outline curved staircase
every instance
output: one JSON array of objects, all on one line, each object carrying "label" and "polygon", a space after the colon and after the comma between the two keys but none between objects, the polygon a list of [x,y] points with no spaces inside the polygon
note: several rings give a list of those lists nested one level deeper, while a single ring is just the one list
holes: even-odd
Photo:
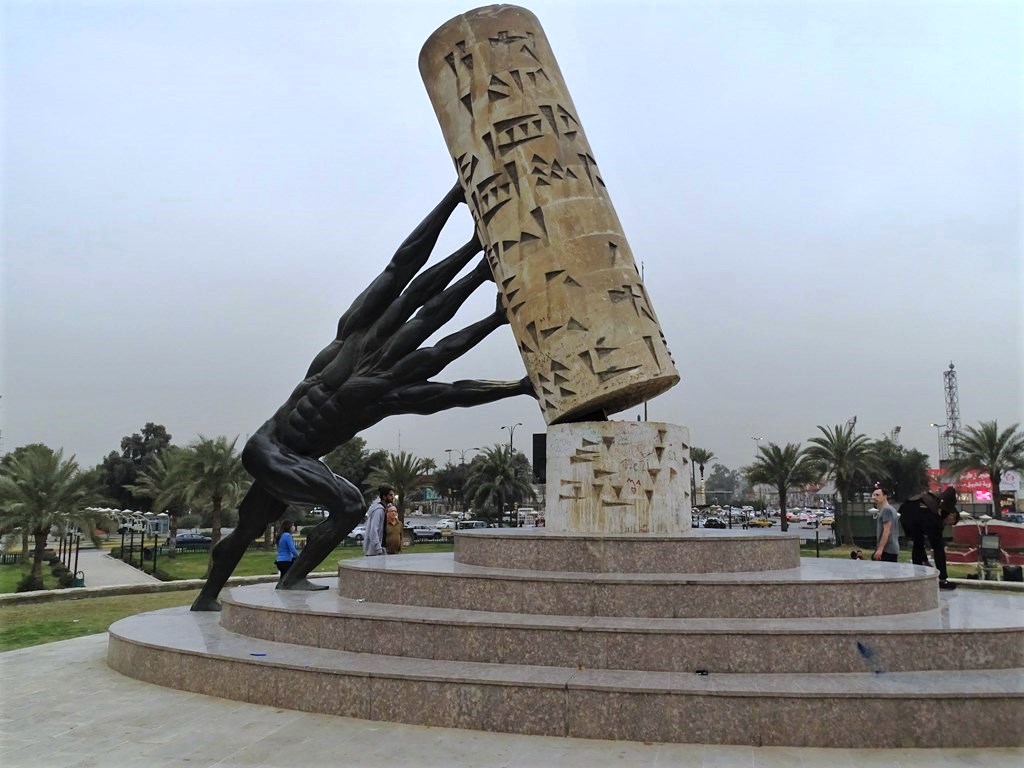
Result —
[{"label": "curved staircase", "polygon": [[368,719],[519,733],[652,741],[831,747],[966,747],[1021,746],[1024,707],[1024,598],[1012,595],[938,591],[935,570],[911,565],[799,558],[798,537],[730,531],[702,531],[686,536],[564,534],[534,528],[457,532],[454,554],[407,555],[342,561],[328,592],[284,592],[265,584],[235,588],[225,597],[221,614],[172,609],[127,618],[111,626],[108,664],[124,674],[169,687],[275,706]]}]

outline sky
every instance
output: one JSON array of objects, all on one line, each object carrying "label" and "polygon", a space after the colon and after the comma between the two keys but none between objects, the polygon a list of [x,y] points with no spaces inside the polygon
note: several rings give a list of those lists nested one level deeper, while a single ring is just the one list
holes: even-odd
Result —
[{"label": "sky", "polygon": [[[857,2],[530,2],[547,33],[683,380],[648,405],[648,419],[689,427],[692,444],[707,448],[731,469],[752,462],[758,441],[799,442],[855,416],[857,431],[877,439],[899,426],[902,443],[937,457],[937,423],[946,421],[942,373],[955,362],[962,424],[1024,420],[1022,231],[1024,10],[1016,2]],[[245,438],[273,414],[334,334],[338,318],[456,178],[416,65],[420,47],[434,29],[473,5],[437,0],[414,2],[197,1],[71,2],[7,0],[2,7],[2,355],[0,359],[0,452],[41,441],[91,467],[147,422],[163,423],[179,445],[203,435]],[[371,447],[445,460],[510,438],[530,456],[530,434],[545,431],[537,403],[523,396],[482,407],[388,419],[361,433]],[[439,379],[519,379],[525,371],[507,325],[449,367]],[[466,303],[446,330],[469,324],[493,310],[493,286],[486,284]],[[473,224],[464,206],[451,219],[435,254],[439,259],[467,240]],[[634,407],[613,417],[634,421],[643,411]]]}]

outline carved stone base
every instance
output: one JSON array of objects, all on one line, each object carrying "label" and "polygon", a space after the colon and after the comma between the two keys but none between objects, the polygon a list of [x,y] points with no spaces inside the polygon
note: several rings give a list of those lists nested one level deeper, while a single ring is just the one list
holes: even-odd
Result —
[{"label": "carved stone base", "polygon": [[549,530],[584,533],[647,533],[669,535],[691,533],[691,517],[689,439],[687,427],[656,422],[604,421],[551,425],[548,430],[547,449],[547,490],[546,525]]}]

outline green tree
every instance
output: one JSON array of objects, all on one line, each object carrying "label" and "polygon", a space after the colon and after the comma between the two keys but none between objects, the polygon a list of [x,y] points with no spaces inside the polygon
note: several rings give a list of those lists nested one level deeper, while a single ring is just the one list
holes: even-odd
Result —
[{"label": "green tree", "polygon": [[470,465],[464,464],[448,464],[435,473],[433,479],[433,488],[444,498],[451,509],[455,509],[456,500],[461,500],[463,496],[464,485],[468,474]]},{"label": "green tree", "polygon": [[811,438],[808,455],[820,464],[820,473],[832,479],[840,497],[841,504],[836,504],[836,523],[841,525],[845,544],[852,544],[853,538],[848,505],[859,485],[868,481],[871,474],[878,472],[878,463],[871,449],[871,442],[865,435],[855,435],[855,426],[851,423],[832,427],[817,426],[823,435]]},{"label": "green tree", "polygon": [[169,555],[173,558],[176,554],[175,545],[179,519],[188,512],[188,485],[191,478],[186,474],[188,451],[175,446],[169,446],[149,461],[138,474],[136,482],[127,488],[135,497],[150,499],[154,511],[164,511],[168,514],[170,531],[169,544]]},{"label": "green tree", "polygon": [[[696,503],[697,489],[695,476],[693,471],[695,467],[699,467],[701,484],[701,488],[704,489],[704,476],[705,466],[710,464],[716,457],[713,451],[697,447],[691,447],[690,453],[691,465],[691,480],[692,492],[691,496],[693,503]],[[702,502],[706,503],[706,499],[702,499]]]},{"label": "green tree", "polygon": [[29,580],[33,587],[41,588],[42,564],[50,529],[66,530],[70,525],[79,525],[92,534],[101,516],[86,509],[101,499],[97,489],[90,484],[91,477],[81,472],[73,456],[65,462],[62,450],[54,451],[45,445],[35,444],[19,451],[0,468],[0,515],[5,526],[27,530],[34,541],[33,559]]},{"label": "green tree", "polygon": [[224,436],[209,438],[199,435],[197,440],[191,444],[185,453],[182,468],[185,497],[190,505],[208,503],[211,507],[211,540],[214,545],[221,539],[222,512],[225,504],[235,507],[252,482],[243,467],[240,456],[235,451],[237,437],[230,441]]},{"label": "green tree", "polygon": [[787,498],[789,489],[816,481],[820,476],[820,464],[808,456],[807,451],[798,444],[787,443],[785,447],[769,442],[767,446],[758,446],[758,455],[754,463],[744,469],[744,474],[752,485],[761,484],[774,486],[779,496],[781,530],[788,531],[787,510]]},{"label": "green tree", "polygon": [[505,502],[532,500],[536,497],[529,482],[531,475],[531,467],[525,455],[504,445],[497,444],[493,447],[484,449],[470,464],[464,488],[465,499],[471,502],[478,516],[488,517],[500,524],[503,517]]},{"label": "green tree", "polygon": [[878,463],[880,472],[879,480],[889,492],[893,501],[904,500],[924,492],[929,488],[928,456],[915,449],[907,449],[897,444],[889,438],[884,438],[872,444],[871,449]]},{"label": "green tree", "polygon": [[366,494],[371,490],[368,479],[374,467],[383,465],[388,457],[387,451],[379,450],[371,452],[367,448],[366,441],[362,438],[357,436],[339,446],[326,455],[323,460],[332,471],[352,483]]},{"label": "green tree", "polygon": [[98,467],[102,476],[106,494],[118,507],[150,511],[150,500],[143,497],[137,497],[127,488],[136,482],[139,473],[154,457],[158,455],[171,444],[171,436],[163,425],[147,422],[140,432],[121,438],[121,450],[112,452],[106,456]]},{"label": "green tree", "polygon": [[388,453],[384,461],[373,469],[369,477],[369,481],[375,488],[385,484],[393,488],[398,498],[398,510],[400,519],[404,521],[405,506],[408,500],[408,496],[426,483],[425,475],[427,464],[425,460],[408,453],[402,451],[397,454]]},{"label": "green tree", "polygon": [[1024,433],[1018,429],[1018,422],[1000,432],[996,420],[980,422],[978,427],[969,426],[954,439],[954,457],[948,462],[946,470],[955,476],[969,469],[989,474],[992,497],[992,517],[1000,518],[1000,494],[999,487],[1003,473],[1009,470],[1024,471]]},{"label": "green tree", "polygon": [[739,471],[731,470],[721,463],[717,463],[712,466],[706,482],[706,490],[710,493],[720,495],[720,502],[731,503],[741,484],[741,477]]}]

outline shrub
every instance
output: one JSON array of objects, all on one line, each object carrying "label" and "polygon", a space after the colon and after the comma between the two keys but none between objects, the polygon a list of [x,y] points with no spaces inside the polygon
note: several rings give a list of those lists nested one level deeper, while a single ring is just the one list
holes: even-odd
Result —
[{"label": "shrub", "polygon": [[15,591],[19,592],[36,591],[45,589],[44,585],[41,578],[35,578],[29,573],[20,581],[18,583]]},{"label": "shrub", "polygon": [[75,576],[68,571],[62,574],[58,578],[58,585],[62,588],[67,588],[71,587]]}]

